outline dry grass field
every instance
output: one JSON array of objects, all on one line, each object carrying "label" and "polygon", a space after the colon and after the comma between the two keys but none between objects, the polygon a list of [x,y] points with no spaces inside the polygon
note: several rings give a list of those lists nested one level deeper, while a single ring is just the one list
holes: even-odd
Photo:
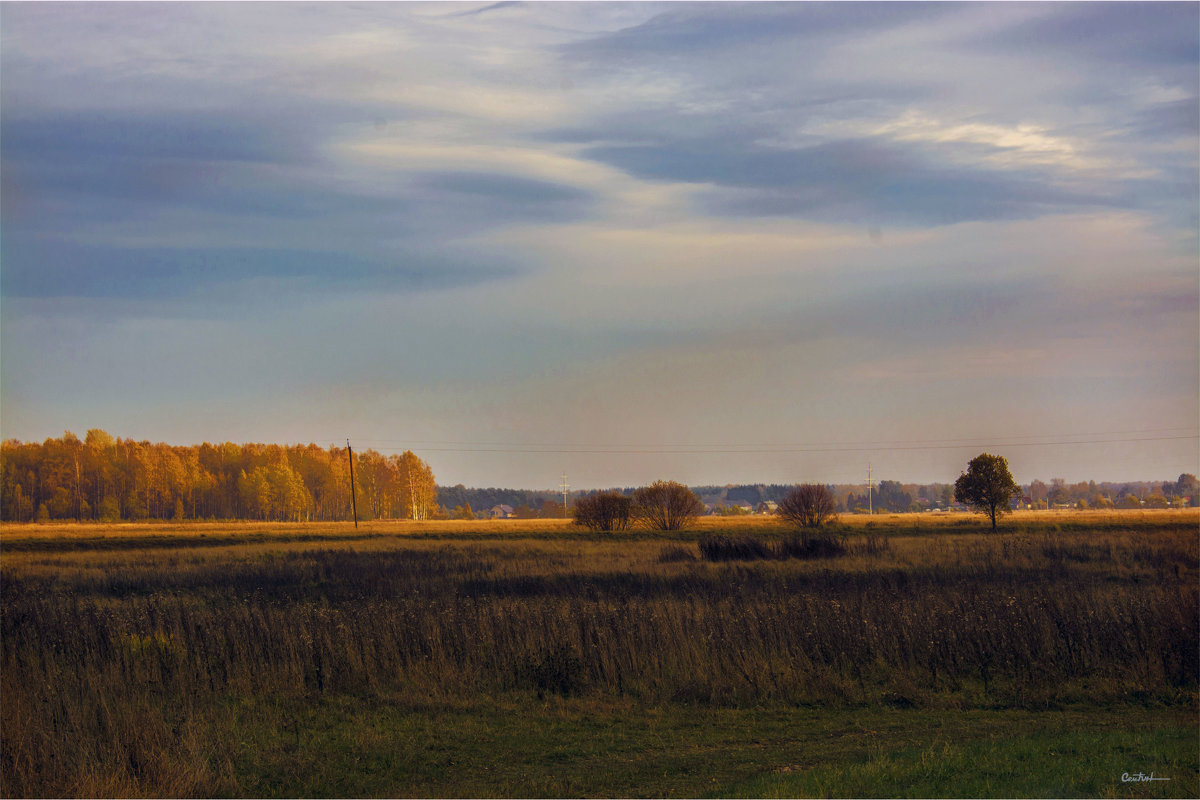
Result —
[{"label": "dry grass field", "polygon": [[[1200,790],[1196,741],[1200,561],[1197,512],[1015,513],[993,535],[979,515],[844,516],[836,528],[846,548],[836,557],[706,561],[697,543],[714,534],[779,541],[789,532],[770,517],[707,518],[681,533],[588,534],[564,520],[278,524],[25,525],[0,530],[0,790],[6,796],[260,795],[297,796],[892,794],[938,741],[965,772],[926,787],[925,794],[1189,796]],[[1043,746],[1080,751],[1073,772],[1030,763],[1044,783],[992,782],[991,773]],[[1143,750],[1174,778],[1151,787],[1119,782],[1121,759]],[[808,731],[859,730],[851,740]],[[1090,744],[1075,728],[1105,733]]]},{"label": "dry grass field", "polygon": [[[330,540],[402,535],[425,536],[529,536],[583,534],[569,519],[498,519],[494,520],[376,520],[355,525],[350,522],[289,522],[217,521],[92,523],[58,522],[30,524],[9,523],[0,528],[0,543],[60,539],[75,541],[94,539],[123,539],[190,536],[201,537],[305,537]],[[1200,509],[1178,510],[1152,510],[1018,511],[1001,518],[1001,531],[1015,531],[1030,528],[1055,530],[1063,528],[1101,530],[1126,527],[1200,526]],[[872,528],[895,533],[908,529],[930,532],[941,531],[986,530],[985,518],[980,514],[956,512],[924,514],[840,514],[834,528],[850,533]],[[771,515],[751,515],[734,517],[710,516],[698,518],[688,531],[693,534],[735,530],[770,532],[786,530],[778,519]],[[647,531],[632,530],[630,534],[650,535]]]}]

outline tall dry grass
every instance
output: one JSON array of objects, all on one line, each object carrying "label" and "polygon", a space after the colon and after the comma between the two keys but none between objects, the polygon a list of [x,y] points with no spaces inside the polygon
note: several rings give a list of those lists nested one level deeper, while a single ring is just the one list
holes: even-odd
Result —
[{"label": "tall dry grass", "polygon": [[[1125,532],[932,535],[926,531],[864,529],[847,537],[848,555],[820,560],[704,562],[692,540],[554,536],[539,528],[530,538],[480,539],[471,532],[425,539],[387,534],[354,541],[249,541],[236,546],[6,551],[0,564],[0,790],[6,795],[190,795],[236,791],[228,772],[237,733],[223,726],[222,707],[248,696],[386,692],[452,699],[517,692],[631,697],[644,702],[941,705],[1038,708],[1075,703],[1195,703],[1198,671],[1198,556],[1196,535],[1144,524]],[[864,547],[868,535],[885,536],[886,546]]]}]

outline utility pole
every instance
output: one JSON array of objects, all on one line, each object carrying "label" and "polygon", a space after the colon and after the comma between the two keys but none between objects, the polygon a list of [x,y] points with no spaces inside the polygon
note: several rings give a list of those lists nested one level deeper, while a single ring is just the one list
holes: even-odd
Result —
[{"label": "utility pole", "polygon": [[357,529],[358,525],[357,521],[356,500],[356,495],[353,464],[353,454],[348,438],[347,440],[347,447],[350,471],[350,478],[352,501],[352,507],[353,511],[355,528]]},{"label": "utility pole", "polygon": [[76,515],[77,521],[82,521],[81,500],[80,477],[80,469],[78,452],[74,452],[75,479],[75,495]]},{"label": "utility pole", "polygon": [[567,509],[569,485],[567,482],[565,472],[561,476],[560,488],[563,495],[563,502],[564,516],[567,516]]},{"label": "utility pole", "polygon": [[411,465],[407,459],[405,459],[405,469],[409,492],[411,516],[413,520],[417,520],[417,507],[415,495],[413,492],[413,488],[411,472]]},{"label": "utility pole", "polygon": [[873,516],[873,485],[871,464],[869,462],[868,467],[869,510],[869,514]]}]

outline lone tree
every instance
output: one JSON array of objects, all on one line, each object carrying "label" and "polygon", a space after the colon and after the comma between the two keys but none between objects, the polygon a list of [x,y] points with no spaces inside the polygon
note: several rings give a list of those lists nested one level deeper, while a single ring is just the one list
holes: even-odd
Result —
[{"label": "lone tree", "polygon": [[704,507],[700,498],[686,486],[673,481],[657,481],[651,485],[637,489],[633,494],[634,513],[651,528],[666,531],[679,530],[687,525],[703,512]]},{"label": "lone tree", "polygon": [[579,498],[575,505],[573,515],[575,524],[583,526],[594,531],[612,532],[626,530],[631,520],[633,502],[631,498],[614,491],[607,491]]},{"label": "lone tree", "polygon": [[955,501],[970,505],[976,510],[989,516],[992,523],[992,530],[996,530],[998,516],[1010,510],[1010,499],[1021,496],[1021,490],[1012,477],[1007,462],[1003,457],[984,453],[969,461],[968,470],[955,481]]},{"label": "lone tree", "polygon": [[803,484],[789,491],[779,502],[776,513],[787,521],[804,528],[816,528],[836,518],[836,502],[834,496],[825,486],[816,484]]}]

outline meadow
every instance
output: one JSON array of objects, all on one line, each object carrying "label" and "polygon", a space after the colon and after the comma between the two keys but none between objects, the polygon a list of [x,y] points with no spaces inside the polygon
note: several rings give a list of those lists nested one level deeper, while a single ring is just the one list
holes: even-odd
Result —
[{"label": "meadow", "polygon": [[1200,796],[1200,747],[1196,735],[1200,665],[1200,514],[1193,512],[1016,513],[993,535],[977,515],[845,516],[836,528],[845,552],[821,557],[705,560],[700,542],[715,535],[779,543],[790,533],[770,517],[702,518],[691,531],[593,535],[561,521],[315,523],[5,525],[0,537],[0,793],[16,796]]}]

